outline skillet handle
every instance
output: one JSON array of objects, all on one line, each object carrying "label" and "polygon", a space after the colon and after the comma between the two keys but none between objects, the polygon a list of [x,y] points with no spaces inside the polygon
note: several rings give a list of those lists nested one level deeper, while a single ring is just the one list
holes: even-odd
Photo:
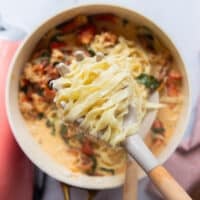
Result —
[{"label": "skillet handle", "polygon": [[153,168],[148,174],[152,181],[163,195],[166,199],[171,200],[192,200],[192,199],[184,190],[174,179],[168,172],[165,168],[161,166],[156,166],[158,167]]},{"label": "skillet handle", "polygon": [[[63,192],[64,200],[70,200],[71,199],[70,196],[70,188],[67,184],[61,183],[60,182],[61,186]],[[94,200],[95,197],[98,191],[92,190],[88,190],[88,198],[86,199],[90,200]]]},{"label": "skillet handle", "polygon": [[59,183],[61,184],[61,187],[63,191],[64,200],[70,200],[70,190],[69,186],[63,183]]}]

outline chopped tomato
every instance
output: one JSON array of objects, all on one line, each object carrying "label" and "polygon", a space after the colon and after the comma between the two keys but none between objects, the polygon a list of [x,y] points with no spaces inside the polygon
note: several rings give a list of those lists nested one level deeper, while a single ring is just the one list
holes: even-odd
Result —
[{"label": "chopped tomato", "polygon": [[176,85],[172,82],[170,83],[168,83],[167,86],[167,95],[171,97],[179,96],[178,95],[179,93]]},{"label": "chopped tomato", "polygon": [[78,34],[78,42],[82,44],[89,44],[94,37],[96,29],[95,26],[91,25],[87,25],[81,28],[79,33]]},{"label": "chopped tomato", "polygon": [[48,99],[49,100],[53,99],[55,96],[55,91],[51,89],[50,90],[47,86],[47,88],[45,88],[44,93],[44,97]]},{"label": "chopped tomato", "polygon": [[168,77],[171,81],[175,80],[173,81],[178,81],[182,79],[182,77],[180,73],[181,72],[179,72],[175,70],[171,70],[168,75]]},{"label": "chopped tomato", "polygon": [[25,96],[21,97],[20,101],[21,99],[21,102],[25,103],[23,102],[28,102],[29,100],[29,98],[28,97],[24,95]]},{"label": "chopped tomato", "polygon": [[166,81],[167,92],[168,96],[174,97],[172,96],[178,96],[179,92],[178,88],[178,84],[179,84],[182,78],[181,74],[179,74],[181,73],[175,70],[171,70],[168,75],[167,82]]},{"label": "chopped tomato", "polygon": [[63,47],[67,45],[63,42],[60,42],[54,41],[50,43],[50,48],[53,49],[58,49]]},{"label": "chopped tomato", "polygon": [[93,149],[91,143],[87,138],[86,140],[84,140],[81,151],[87,155],[93,155]]},{"label": "chopped tomato", "polygon": [[117,21],[117,17],[115,15],[111,14],[100,14],[95,16],[94,17],[94,18],[101,21],[105,21],[110,22],[115,24]]}]

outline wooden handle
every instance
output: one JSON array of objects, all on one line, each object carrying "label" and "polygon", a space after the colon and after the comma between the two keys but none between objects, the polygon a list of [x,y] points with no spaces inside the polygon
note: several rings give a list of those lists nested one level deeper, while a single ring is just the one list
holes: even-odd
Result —
[{"label": "wooden handle", "polygon": [[70,190],[69,186],[63,183],[61,183],[61,187],[63,191],[64,200],[70,200]]},{"label": "wooden handle", "polygon": [[137,173],[137,165],[135,161],[131,161],[129,160],[127,164],[125,179],[125,180],[123,188],[123,200],[137,200],[137,184],[138,180]]},{"label": "wooden handle", "polygon": [[160,166],[153,168],[148,174],[152,181],[158,189],[163,195],[166,199],[171,200],[192,200],[192,199],[184,190],[173,178],[165,168],[161,166]]}]

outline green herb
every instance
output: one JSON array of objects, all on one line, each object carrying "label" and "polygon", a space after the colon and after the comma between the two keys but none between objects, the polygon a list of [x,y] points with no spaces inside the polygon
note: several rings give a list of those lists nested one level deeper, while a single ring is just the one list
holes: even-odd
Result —
[{"label": "green herb", "polygon": [[63,138],[67,133],[68,129],[66,125],[62,124],[61,123],[60,130],[60,134]]},{"label": "green herb", "polygon": [[51,133],[53,135],[55,135],[56,130],[55,125],[53,122],[52,124],[51,128],[52,126]]},{"label": "green herb", "polygon": [[56,42],[60,42],[61,41],[59,37],[64,35],[61,33],[57,33],[51,37],[51,41]]},{"label": "green herb", "polygon": [[60,63],[59,61],[55,61],[54,63],[53,61],[53,65],[54,67]]},{"label": "green herb", "polygon": [[90,48],[87,49],[87,50],[91,57],[95,56],[96,54],[94,50]]},{"label": "green herb", "polygon": [[137,35],[137,36],[139,40],[143,46],[144,47],[148,50],[153,51],[155,50],[155,39],[150,29],[144,26],[140,26],[139,28],[138,26]]},{"label": "green herb", "polygon": [[48,119],[47,118],[46,125],[48,127],[52,127],[53,123]]},{"label": "green herb", "polygon": [[82,141],[84,137],[84,134],[82,132],[75,135],[75,137],[80,141]]},{"label": "green herb", "polygon": [[43,53],[39,56],[44,57],[50,57],[50,55],[49,51],[46,51],[42,52]]},{"label": "green herb", "polygon": [[159,87],[160,83],[155,77],[147,74],[141,73],[143,74],[139,75],[136,79],[138,82],[139,83],[145,85],[146,88],[153,90],[157,89]]},{"label": "green herb", "polygon": [[87,174],[91,176],[94,175],[97,165],[97,161],[95,156],[94,155],[89,157],[92,161],[93,165],[92,163],[92,168],[84,172]]},{"label": "green herb", "polygon": [[52,121],[48,119],[46,121],[46,126],[50,128],[51,128],[51,134],[54,135],[55,135],[56,130],[55,125],[56,124]]},{"label": "green herb", "polygon": [[40,121],[44,116],[44,113],[40,112],[41,113],[38,113],[37,117]]},{"label": "green herb", "polygon": [[126,18],[125,18],[121,20],[123,21],[122,22],[125,27],[129,22]]},{"label": "green herb", "polygon": [[92,170],[93,174],[96,169],[97,165],[97,161],[95,156],[93,155],[90,156],[90,157],[93,163],[92,168]]},{"label": "green herb", "polygon": [[113,169],[109,169],[102,167],[101,166],[100,170],[107,172],[113,175],[114,175],[115,171]]},{"label": "green herb", "polygon": [[44,89],[40,88],[37,89],[37,94],[41,96],[43,96],[44,92]]},{"label": "green herb", "polygon": [[148,39],[153,41],[154,39],[152,32],[148,27],[144,26],[140,26],[139,28],[138,26],[138,31],[137,31],[139,36],[143,36]]},{"label": "green herb", "polygon": [[166,130],[162,127],[157,128],[153,127],[150,129],[154,132],[152,133],[159,134],[163,134],[165,131]]},{"label": "green herb", "polygon": [[24,92],[26,94],[28,91],[28,86],[26,85],[22,87],[20,87],[20,91]]}]

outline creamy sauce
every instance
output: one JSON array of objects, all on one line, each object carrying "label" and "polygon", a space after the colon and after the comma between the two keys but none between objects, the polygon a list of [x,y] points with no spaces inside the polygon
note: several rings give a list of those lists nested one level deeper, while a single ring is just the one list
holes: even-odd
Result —
[{"label": "creamy sauce", "polygon": [[67,154],[68,147],[67,146],[63,140],[57,132],[53,135],[51,134],[51,130],[45,126],[45,120],[39,120],[41,121],[36,120],[38,121],[27,121],[27,124],[30,131],[32,135],[38,143],[42,146],[43,150],[49,154],[53,158],[58,162],[68,168],[73,169],[74,167],[73,163],[75,162],[75,157],[69,154]]}]

